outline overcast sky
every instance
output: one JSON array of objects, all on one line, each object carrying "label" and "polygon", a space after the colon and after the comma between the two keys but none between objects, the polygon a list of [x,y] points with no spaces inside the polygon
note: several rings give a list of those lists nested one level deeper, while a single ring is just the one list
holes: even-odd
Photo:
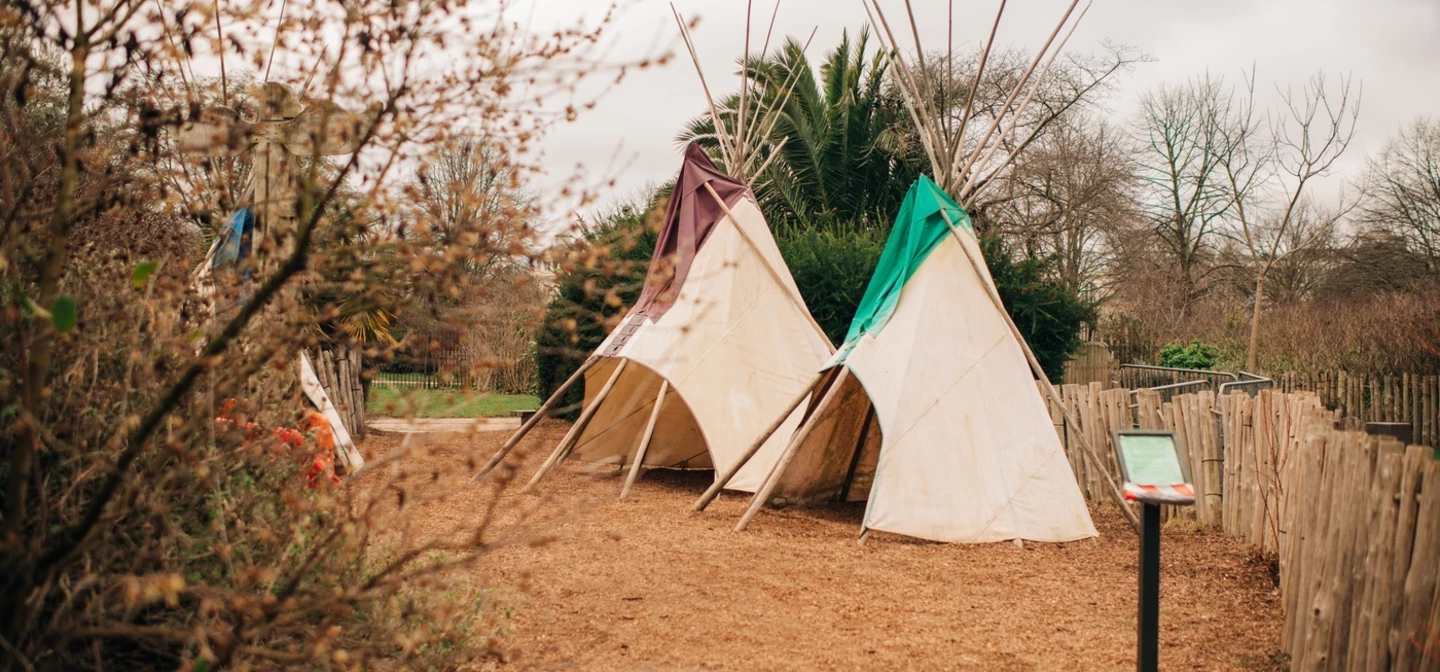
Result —
[{"label": "overcast sky", "polygon": [[[1156,60],[1137,66],[1106,105],[1118,122],[1136,118],[1138,96],[1148,88],[1209,72],[1239,81],[1242,71],[1255,63],[1265,103],[1274,103],[1274,84],[1301,86],[1315,72],[1351,75],[1364,86],[1358,133],[1343,169],[1354,176],[1393,133],[1419,116],[1440,116],[1440,0],[1210,0],[1204,3],[1169,0],[1097,0],[1068,45],[1067,52],[1091,51],[1105,41],[1136,47]],[[635,193],[648,183],[664,180],[679,168],[679,148],[674,139],[682,124],[706,108],[705,97],[688,56],[681,55],[666,67],[635,72],[575,122],[556,129],[543,144],[551,182],[559,183],[580,164],[595,175],[618,161],[626,167],[617,174],[616,197]],[[734,65],[743,50],[745,0],[675,0],[681,14],[701,19],[693,34],[706,77],[717,96],[738,86]],[[780,7],[771,49],[787,34],[802,37],[819,27],[809,54],[817,64],[846,31],[857,32],[867,21],[860,0],[785,0]],[[612,58],[631,57],[677,37],[667,0],[635,0],[626,7],[611,36],[620,38]],[[1068,3],[1061,0],[1010,0],[998,43],[1033,50],[1041,44]],[[608,4],[599,0],[537,0],[525,9],[535,30],[541,30],[585,16],[598,18]],[[955,48],[978,49],[994,16],[996,2],[956,2],[954,22]],[[914,3],[927,51],[945,45],[946,1],[920,0]],[[756,2],[752,50],[758,51],[773,3]],[[904,11],[902,1],[884,2],[892,22]]]}]

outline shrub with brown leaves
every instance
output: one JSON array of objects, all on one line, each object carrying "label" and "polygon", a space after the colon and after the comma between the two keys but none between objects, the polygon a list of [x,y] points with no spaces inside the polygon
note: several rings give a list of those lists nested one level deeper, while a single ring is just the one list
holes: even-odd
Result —
[{"label": "shrub with brown leaves", "polygon": [[[450,575],[481,561],[496,544],[493,511],[481,511],[449,534],[423,539],[387,533],[405,527],[414,480],[404,480],[408,447],[371,457],[365,468],[331,479],[327,433],[306,410],[297,383],[297,352],[323,338],[362,344],[370,361],[382,360],[388,347],[357,315],[394,314],[415,294],[473,292],[475,265],[526,254],[530,214],[501,209],[469,230],[445,230],[407,206],[403,175],[464,131],[523,179],[538,168],[521,160],[543,131],[584,106],[575,85],[587,76],[651,63],[599,64],[607,23],[532,35],[507,19],[508,2],[286,2],[272,71],[269,46],[252,38],[275,21],[257,4],[42,1],[0,8],[0,428],[0,670],[263,667],[294,663],[351,668],[393,659],[415,667],[452,668],[458,659],[483,655],[495,627],[484,601],[446,591]],[[215,295],[199,294],[191,274],[230,204],[246,205],[247,137],[239,134],[208,155],[179,154],[174,142],[177,127],[215,100],[248,111],[231,79],[197,78],[191,53],[227,54],[231,74],[248,67],[295,90],[302,108],[372,110],[356,128],[356,152],[298,157],[296,199],[254,239],[254,253],[238,272],[218,275]]]}]

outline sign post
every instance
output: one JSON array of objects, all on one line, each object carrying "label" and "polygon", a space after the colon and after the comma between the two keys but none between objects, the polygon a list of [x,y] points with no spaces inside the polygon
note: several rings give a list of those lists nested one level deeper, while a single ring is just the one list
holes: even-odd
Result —
[{"label": "sign post", "polygon": [[1113,437],[1124,481],[1123,493],[1126,500],[1140,502],[1142,506],[1140,547],[1137,669],[1141,672],[1158,672],[1159,593],[1160,573],[1160,503],[1186,506],[1194,504],[1194,492],[1186,460],[1173,432],[1146,430],[1115,430]]}]

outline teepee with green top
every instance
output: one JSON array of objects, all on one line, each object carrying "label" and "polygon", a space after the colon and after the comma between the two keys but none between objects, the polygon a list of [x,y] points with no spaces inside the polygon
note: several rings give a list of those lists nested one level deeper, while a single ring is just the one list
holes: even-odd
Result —
[{"label": "teepee with green top", "polygon": [[772,471],[767,498],[801,503],[834,500],[867,502],[863,528],[940,541],[975,543],[1019,539],[1059,543],[1093,536],[1097,533],[1021,346],[988,296],[989,273],[968,263],[967,254],[980,255],[967,214],[928,178],[922,176],[910,189],[844,344],[824,367],[821,384],[783,461]]},{"label": "teepee with green top", "polygon": [[[805,417],[736,528],[744,530],[765,502],[866,501],[862,537],[873,529],[939,541],[973,543],[1019,540],[1063,542],[1097,535],[1043,395],[1055,392],[1003,306],[984,261],[967,212],[957,201],[969,203],[990,180],[978,166],[998,173],[1028,141],[1002,158],[994,156],[1002,143],[989,144],[1002,119],[980,135],[965,132],[966,118],[956,124],[929,114],[927,88],[917,75],[939,67],[911,67],[901,56],[878,3],[866,1],[890,54],[937,178],[920,177],[907,193],[886,246],[843,343],[818,374],[809,396],[796,397],[795,406],[805,406]],[[1010,104],[1029,91],[1016,109],[1023,110],[1034,93],[1026,85],[1071,15],[1069,11],[1010,97]],[[694,508],[704,508],[728,477],[723,474]],[[990,43],[979,60],[982,73]]]}]

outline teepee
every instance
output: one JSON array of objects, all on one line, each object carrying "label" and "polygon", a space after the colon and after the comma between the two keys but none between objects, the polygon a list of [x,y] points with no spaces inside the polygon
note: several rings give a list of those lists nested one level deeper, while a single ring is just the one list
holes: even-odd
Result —
[{"label": "teepee", "polygon": [[[1019,149],[997,162],[992,160],[1001,143],[988,144],[1002,121],[998,116],[965,154],[970,101],[958,126],[931,113],[922,68],[912,68],[902,59],[879,4],[866,0],[888,50],[930,158],[936,181],[922,176],[907,193],[886,246],[843,345],[823,367],[803,420],[736,527],[743,530],[767,501],[866,501],[862,535],[877,530],[937,541],[975,543],[1015,540],[1062,542],[1097,535],[1040,391],[1061,402],[1005,309],[983,259],[968,215],[951,194],[971,199],[989,179],[976,177],[982,167],[1002,171]],[[1072,15],[1068,11],[1005,105],[1009,110]],[[723,476],[694,506],[701,511],[725,484]],[[1033,87],[1017,109],[1022,111],[1033,95]],[[982,73],[990,43],[979,60]],[[1014,132],[1014,121],[1001,135]]]},{"label": "teepee", "polygon": [[[584,405],[578,420],[529,483],[533,485],[566,458],[631,467],[620,495],[625,496],[642,468],[711,468],[728,473],[727,487],[754,493],[800,420],[800,404],[813,384],[816,370],[833,354],[833,346],[808,311],[748,184],[718,169],[698,144],[687,145],[640,298],[614,331],[475,476],[488,474],[574,383],[584,380]],[[733,113],[734,129],[712,108],[720,156],[732,175],[759,174],[765,165],[759,147],[772,114],[743,104]],[[741,448],[767,436],[740,464]],[[690,43],[687,27],[677,14],[682,36]],[[742,101],[750,84],[742,83]]]}]

